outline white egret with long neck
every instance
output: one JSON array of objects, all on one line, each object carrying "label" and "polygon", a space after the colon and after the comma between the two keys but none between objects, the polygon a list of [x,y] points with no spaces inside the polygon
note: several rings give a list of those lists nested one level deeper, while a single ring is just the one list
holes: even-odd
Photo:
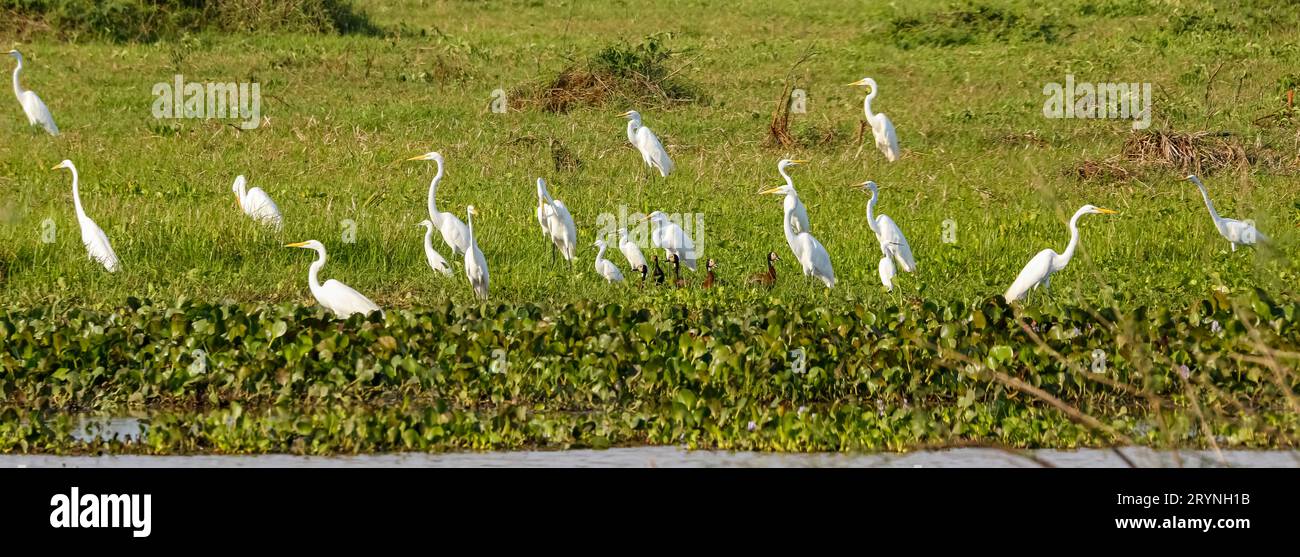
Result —
[{"label": "white egret with long neck", "polygon": [[436,272],[446,276],[451,276],[453,272],[447,260],[433,247],[432,236],[434,229],[433,223],[426,218],[417,225],[425,227],[425,232],[423,236],[423,246],[427,261],[431,269]]},{"label": "white egret with long neck", "polygon": [[[809,232],[795,232],[793,225],[794,218],[792,205],[786,204],[783,208],[782,229],[793,254],[800,265],[804,275],[821,280],[827,288],[831,288],[837,283],[828,252],[822,244]],[[763,191],[762,194],[779,194],[792,195],[793,191],[788,185]]]},{"label": "white egret with long neck", "polygon": [[555,199],[549,194],[546,181],[539,177],[536,182],[538,202],[537,215],[540,223],[544,228],[545,235],[551,242],[554,248],[559,251],[565,260],[571,262],[576,258],[576,226],[569,211],[562,201]]},{"label": "white egret with long neck", "polygon": [[811,231],[807,212],[806,208],[800,199],[794,187],[793,180],[786,170],[790,167],[808,163],[804,160],[781,159],[778,163],[778,172],[784,179],[786,184],[795,195],[786,195],[784,203],[787,207],[793,207],[792,216],[796,219],[792,223],[793,228],[796,233]]},{"label": "white egret with long neck", "polygon": [[618,247],[626,259],[633,270],[638,270],[646,266],[647,262],[638,245],[629,239],[627,228],[620,228],[618,231]]},{"label": "white egret with long neck", "polygon": [[435,197],[439,185],[444,176],[444,158],[437,152],[430,152],[423,155],[413,157],[407,160],[414,161],[434,161],[437,165],[437,171],[429,186],[427,204],[429,219],[439,231],[442,238],[448,247],[452,250],[453,256],[465,254],[468,248],[468,232],[466,224],[455,215],[449,212],[438,211]]},{"label": "white egret with long neck", "polygon": [[1220,216],[1217,212],[1209,197],[1207,189],[1198,177],[1194,175],[1188,175],[1187,180],[1193,183],[1200,190],[1209,213],[1216,228],[1221,235],[1230,242],[1232,251],[1235,251],[1238,245],[1253,245],[1260,240],[1265,242],[1269,241],[1268,237],[1259,232],[1254,224]]},{"label": "white egret with long neck", "polygon": [[866,214],[869,227],[875,235],[884,257],[879,265],[881,280],[887,290],[892,291],[892,279],[896,272],[896,267],[901,267],[903,271],[911,273],[916,271],[916,263],[909,244],[897,224],[887,215],[881,214],[877,216],[874,212],[879,199],[878,186],[872,181],[868,181],[859,186],[871,192],[871,197],[867,205]]},{"label": "white egret with long neck", "polygon": [[627,137],[629,141],[640,153],[646,165],[658,171],[662,177],[666,177],[674,170],[675,166],[659,139],[649,128],[643,125],[640,114],[633,109],[618,116],[628,118],[627,131]]},{"label": "white egret with long neck", "polygon": [[319,304],[339,317],[345,319],[357,313],[365,315],[378,311],[382,312],[378,305],[352,288],[339,281],[331,279],[322,284],[319,280],[319,273],[327,259],[326,249],[322,243],[316,240],[288,244],[284,247],[310,249],[315,251],[319,257],[309,266],[308,284],[312,294]]},{"label": "white egret with long neck", "polygon": [[[802,231],[798,230],[800,226],[807,226],[807,218],[802,225],[798,224],[798,211],[805,206],[798,198],[798,194],[791,185],[783,185],[758,192],[762,194],[779,194],[785,197],[783,204],[783,221],[788,218],[792,235],[786,235],[787,242],[793,254],[798,258],[800,254],[801,245],[794,241],[801,232],[811,232],[807,229]],[[783,222],[783,227],[787,224]]]},{"label": "white egret with long neck", "polygon": [[874,113],[871,104],[878,93],[878,86],[873,78],[867,77],[847,85],[852,86],[866,86],[870,88],[870,92],[866,96],[863,103],[863,108],[867,122],[871,127],[877,148],[883,153],[889,162],[895,162],[902,156],[894,126],[890,118],[883,113]]},{"label": "white egret with long neck", "polygon": [[478,214],[474,206],[470,204],[467,208],[468,236],[468,250],[464,259],[464,268],[471,287],[479,298],[487,299],[489,291],[489,277],[488,268],[483,254],[476,242],[473,229],[473,216]]},{"label": "white egret with long neck", "polygon": [[79,194],[79,177],[77,169],[70,160],[65,160],[50,170],[67,168],[72,172],[72,191],[75,210],[83,243],[90,258],[100,263],[110,272],[116,272],[120,267],[120,262],[109,242],[108,238],[101,228],[85,213]]},{"label": "white egret with long neck", "polygon": [[621,282],[624,280],[622,273],[614,263],[604,258],[607,247],[605,240],[596,240],[593,245],[599,249],[595,261],[595,271],[602,277],[606,279],[608,283]]},{"label": "white egret with long neck", "polygon": [[1117,211],[1097,207],[1089,204],[1081,207],[1069,220],[1070,240],[1064,252],[1058,253],[1051,249],[1044,249],[1034,256],[1024,267],[1008,290],[1003,295],[1008,302],[1019,300],[1025,297],[1029,291],[1041,285],[1045,288],[1050,287],[1050,280],[1053,274],[1065,268],[1075,253],[1080,241],[1080,235],[1077,223],[1084,214],[1118,214]]},{"label": "white egret with long neck", "polygon": [[12,75],[14,93],[29,121],[29,125],[39,125],[51,135],[57,136],[60,132],[48,108],[35,92],[23,89],[20,84],[19,73],[24,68],[24,60],[20,52],[16,50],[11,50],[7,52],[18,61]]},{"label": "white egret with long neck", "polygon": [[666,257],[676,256],[689,270],[695,271],[697,267],[697,256],[693,242],[680,226],[667,217],[662,211],[654,211],[642,220],[649,220],[655,225],[651,235],[652,246],[665,250]]},{"label": "white egret with long neck", "polygon": [[237,199],[238,206],[249,217],[262,224],[276,228],[280,228],[282,224],[282,215],[277,205],[261,187],[255,187],[246,190],[247,181],[245,176],[239,174],[232,185],[232,190]]}]

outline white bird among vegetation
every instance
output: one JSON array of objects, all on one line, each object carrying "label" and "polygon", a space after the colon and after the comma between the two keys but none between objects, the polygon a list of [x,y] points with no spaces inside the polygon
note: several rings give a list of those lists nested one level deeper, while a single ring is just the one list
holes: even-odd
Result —
[{"label": "white bird among vegetation", "polygon": [[284,247],[310,249],[316,251],[318,257],[309,267],[308,283],[313,296],[321,306],[332,312],[337,316],[345,319],[356,313],[366,315],[381,310],[374,302],[342,282],[332,279],[328,280],[322,285],[319,280],[319,272],[327,260],[326,249],[322,243],[316,240],[288,244]]},{"label": "white bird among vegetation", "polygon": [[[784,185],[758,192],[762,194],[779,194],[784,196],[783,209],[783,220],[788,220],[792,234],[787,234],[786,239],[791,250],[797,258],[799,254],[799,245],[794,242],[801,233],[810,232],[806,211],[803,204],[799,199],[798,194],[792,185]],[[800,211],[803,211],[803,218],[800,222]],[[787,224],[783,222],[783,227]]]},{"label": "white bird among vegetation", "polygon": [[627,137],[629,141],[640,153],[646,165],[658,171],[662,177],[667,177],[674,169],[674,164],[658,138],[648,127],[643,126],[640,114],[633,109],[618,116],[628,118]]},{"label": "white bird among vegetation", "polygon": [[278,207],[266,192],[258,186],[246,190],[246,177],[239,174],[232,185],[232,190],[236,196],[238,205],[243,212],[257,222],[279,229],[282,224],[282,216]]},{"label": "white bird among vegetation", "polygon": [[1025,297],[1029,291],[1041,285],[1045,288],[1049,288],[1052,274],[1065,268],[1074,255],[1080,241],[1079,231],[1077,223],[1084,214],[1118,214],[1117,211],[1093,206],[1089,204],[1081,207],[1072,217],[1069,222],[1070,240],[1064,252],[1058,253],[1051,249],[1044,249],[1037,254],[1026,264],[1003,297],[1009,302],[1019,300]]},{"label": "white bird among vegetation", "polygon": [[867,77],[847,85],[854,86],[866,86],[870,88],[870,92],[866,96],[863,103],[866,119],[871,127],[877,148],[883,153],[889,162],[895,162],[901,157],[901,153],[895,129],[890,118],[883,113],[873,113],[871,103],[878,93],[878,86],[873,78]]},{"label": "white bird among vegetation", "polygon": [[604,258],[604,254],[607,248],[605,240],[596,240],[594,246],[598,248],[598,252],[595,261],[595,271],[602,277],[606,279],[608,283],[621,282],[624,280],[621,272],[617,266],[612,262]]},{"label": "white bird among vegetation", "polygon": [[882,283],[888,291],[893,291],[892,279],[895,275],[896,269],[895,261],[906,272],[915,272],[916,268],[915,260],[908,243],[901,230],[889,216],[883,214],[876,216],[874,212],[879,196],[877,185],[872,181],[867,181],[860,186],[871,192],[871,197],[867,205],[866,214],[869,226],[876,237],[884,256],[879,265],[880,276]]},{"label": "white bird among vegetation", "polygon": [[[809,232],[795,232],[793,226],[795,220],[793,205],[786,203],[783,208],[782,229],[793,254],[800,265],[804,275],[821,280],[827,288],[831,288],[835,285],[836,280],[828,252],[822,244]],[[793,195],[793,189],[789,186],[783,186],[760,192],[764,194],[778,194]]]},{"label": "white bird among vegetation", "polygon": [[438,152],[431,152],[408,159],[412,161],[423,160],[431,160],[437,163],[437,173],[431,181],[428,192],[427,204],[429,219],[438,230],[447,246],[452,250],[453,256],[466,253],[468,248],[468,230],[466,224],[455,215],[449,212],[441,212],[437,210],[435,198],[437,189],[444,175],[444,159]]},{"label": "white bird among vegetation", "polygon": [[1230,242],[1232,251],[1235,251],[1238,245],[1253,245],[1260,240],[1268,242],[1269,238],[1258,231],[1253,224],[1229,218],[1220,217],[1214,207],[1208,195],[1208,190],[1197,176],[1191,174],[1186,178],[1197,186],[1203,197],[1208,210],[1216,228],[1221,235]]},{"label": "white bird among vegetation", "polygon": [[697,267],[697,257],[694,244],[679,225],[673,222],[662,211],[655,211],[645,218],[651,221],[655,227],[651,234],[652,245],[665,251],[667,259],[671,260],[671,256],[676,255],[681,263],[694,272]]},{"label": "white bird among vegetation", "polygon": [[24,68],[24,61],[20,52],[16,50],[11,50],[7,53],[16,59],[17,63],[12,76],[14,92],[29,121],[29,125],[40,125],[51,135],[57,136],[60,132],[48,108],[35,92],[22,89],[19,80],[19,72]]},{"label": "white bird among vegetation", "polygon": [[537,216],[545,234],[553,245],[552,257],[554,257],[555,249],[559,251],[565,260],[571,262],[576,258],[576,226],[570,213],[562,201],[552,198],[547,189],[546,181],[539,177],[536,182],[538,201]]},{"label": "white bird among vegetation", "polygon": [[468,234],[468,249],[464,259],[465,272],[471,286],[478,297],[484,299],[488,298],[489,288],[489,277],[488,268],[483,254],[474,238],[472,217],[478,214],[473,205],[468,205],[467,210]]},{"label": "white bird among vegetation", "polygon": [[778,172],[784,178],[786,183],[793,195],[786,195],[784,204],[788,207],[793,207],[792,215],[795,220],[791,223],[796,233],[811,231],[807,212],[806,208],[800,199],[794,187],[793,180],[787,172],[787,168],[798,165],[805,164],[809,161],[801,160],[782,159],[778,164]]},{"label": "white bird among vegetation", "polygon": [[646,260],[639,247],[636,243],[629,240],[627,228],[622,228],[618,230],[618,247],[628,262],[631,269],[636,270],[640,269],[647,264]]},{"label": "white bird among vegetation", "polygon": [[446,276],[451,276],[453,272],[447,260],[439,253],[434,248],[432,244],[432,236],[434,228],[433,223],[427,219],[420,222],[417,226],[422,226],[426,228],[423,238],[423,246],[427,261],[431,269],[436,272]]},{"label": "white bird among vegetation", "polygon": [[79,196],[79,176],[76,168],[70,160],[65,160],[50,170],[67,168],[72,172],[72,190],[75,210],[83,243],[90,258],[100,263],[110,272],[116,272],[120,267],[119,259],[112,248],[106,235],[103,231],[85,212]]}]

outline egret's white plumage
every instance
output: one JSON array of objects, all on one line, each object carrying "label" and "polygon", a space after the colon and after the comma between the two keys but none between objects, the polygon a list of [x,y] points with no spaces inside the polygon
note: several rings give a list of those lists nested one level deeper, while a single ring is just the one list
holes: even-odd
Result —
[{"label": "egret's white plumage", "polygon": [[547,190],[546,181],[542,178],[538,178],[536,184],[539,207],[537,211],[539,222],[544,228],[545,235],[559,251],[566,261],[573,261],[576,257],[576,226],[569,211],[562,201],[552,198]]},{"label": "egret's white plumage", "polygon": [[[794,240],[803,232],[810,232],[806,212],[796,190],[789,184],[761,191],[760,194],[778,194],[784,196],[783,213],[790,222],[792,234],[786,236],[789,247],[797,259],[800,247]],[[804,217],[801,224],[799,217],[799,211],[804,211]],[[805,230],[799,230],[802,226]]]},{"label": "egret's white plumage", "polygon": [[883,113],[873,113],[871,103],[878,93],[878,86],[873,78],[868,77],[848,85],[855,86],[867,86],[871,89],[864,99],[864,111],[867,121],[871,127],[877,148],[883,153],[889,162],[897,161],[901,157],[901,153],[895,129],[890,118]]},{"label": "egret's white plumage", "polygon": [[383,312],[374,302],[342,282],[332,279],[328,280],[322,285],[319,280],[319,272],[327,260],[326,249],[321,242],[314,240],[288,244],[285,247],[309,249],[316,251],[318,258],[310,265],[308,279],[309,287],[314,297],[321,306],[332,312],[337,316],[345,319],[356,313],[367,315],[376,311]]},{"label": "egret's white plumage", "polygon": [[697,266],[697,257],[694,244],[679,225],[673,222],[662,211],[654,211],[646,218],[652,222],[655,227],[651,234],[652,245],[657,248],[663,249],[668,256],[677,255],[681,263],[694,272]]},{"label": "egret's white plumage", "polygon": [[425,232],[423,236],[423,246],[427,261],[432,270],[446,276],[450,276],[454,273],[447,260],[436,251],[432,243],[432,238],[434,227],[432,221],[425,219],[417,225],[425,227]]},{"label": "egret's white plumage", "polygon": [[1049,287],[1052,274],[1063,269],[1073,257],[1080,240],[1077,222],[1084,214],[1118,214],[1113,210],[1096,207],[1092,205],[1083,205],[1072,217],[1069,222],[1070,240],[1064,252],[1058,253],[1051,249],[1045,249],[1036,254],[1025,266],[1003,296],[1008,302],[1022,299],[1032,289],[1036,289],[1039,285]]},{"label": "egret's white plumage", "polygon": [[[873,213],[879,198],[878,186],[872,181],[868,181],[861,185],[872,193],[867,206],[866,214],[869,226],[877,239],[885,259],[893,259],[902,270],[910,273],[916,271],[916,263],[909,245],[901,230],[889,216],[882,214],[877,216]],[[896,272],[896,267],[892,262],[888,266],[888,280],[886,276],[886,262],[882,261],[880,265],[881,279],[887,290],[892,290],[892,279]]]},{"label": "egret's white plumage", "polygon": [[897,272],[893,257],[881,246],[883,255],[878,264],[878,271],[880,279],[887,291],[892,291],[893,285],[892,281]]},{"label": "egret's white plumage", "polygon": [[[800,264],[804,275],[820,279],[828,289],[835,285],[836,280],[828,252],[820,242],[809,232],[795,232],[793,227],[794,215],[794,208],[786,203],[783,208],[782,228],[792,252],[796,259]],[[793,195],[793,188],[785,186],[761,192],[765,194],[778,194]]]},{"label": "egret's white plumage", "polygon": [[662,177],[667,177],[675,168],[674,164],[656,135],[647,127],[642,125],[641,117],[639,113],[633,110],[620,114],[619,116],[628,118],[627,133],[628,140],[640,153],[646,165],[660,172]]},{"label": "egret's white plumage", "polygon": [[465,256],[464,263],[466,275],[476,295],[481,298],[487,299],[489,291],[489,277],[488,268],[483,254],[474,238],[472,217],[478,214],[473,205],[468,205],[467,210],[468,234],[468,251]]},{"label": "egret's white plumage", "polygon": [[266,192],[258,186],[251,189],[246,189],[247,182],[245,176],[239,174],[232,185],[232,190],[236,197],[239,206],[244,213],[259,223],[276,228],[280,228],[282,224],[282,216],[278,207]]},{"label": "egret's white plumage", "polygon": [[1231,243],[1231,250],[1235,251],[1238,245],[1253,245],[1260,240],[1268,242],[1269,238],[1258,231],[1255,226],[1249,223],[1229,218],[1219,216],[1208,195],[1208,190],[1197,176],[1190,175],[1186,178],[1197,186],[1201,193],[1210,215],[1219,233]]},{"label": "egret's white plumage", "polygon": [[437,208],[435,198],[437,189],[444,175],[444,159],[438,152],[430,152],[423,155],[413,157],[407,160],[431,160],[437,163],[437,171],[429,186],[427,204],[429,219],[438,230],[446,245],[452,250],[453,256],[466,254],[468,247],[468,227],[457,216],[449,212],[440,212]]},{"label": "egret's white plumage", "polygon": [[75,210],[83,243],[90,258],[100,263],[110,272],[116,272],[120,267],[120,262],[103,231],[85,212],[79,196],[79,177],[77,169],[70,160],[65,160],[51,170],[66,168],[72,172],[72,190]]},{"label": "egret's white plumage", "polygon": [[29,121],[29,125],[39,125],[51,135],[59,136],[59,130],[53,119],[52,115],[48,108],[35,92],[23,89],[20,84],[19,77],[19,72],[23,69],[24,61],[20,51],[12,50],[8,52],[18,61],[12,75],[14,93]]},{"label": "egret's white plumage", "polygon": [[639,247],[636,243],[629,240],[628,233],[626,228],[622,228],[618,230],[618,247],[628,262],[631,269],[636,270],[641,268],[647,264],[646,260]]},{"label": "egret's white plumage", "polygon": [[605,240],[597,240],[594,244],[598,249],[598,251],[595,262],[595,268],[596,272],[610,283],[623,281],[623,275],[617,266],[612,262],[604,258],[604,254],[607,248]]},{"label": "egret's white plumage", "polygon": [[807,163],[809,161],[801,160],[782,159],[778,164],[778,172],[784,178],[786,183],[793,195],[786,195],[784,203],[787,208],[793,208],[792,215],[794,219],[792,223],[793,228],[796,233],[811,231],[809,220],[806,208],[800,199],[794,187],[793,181],[787,170],[789,167]]}]

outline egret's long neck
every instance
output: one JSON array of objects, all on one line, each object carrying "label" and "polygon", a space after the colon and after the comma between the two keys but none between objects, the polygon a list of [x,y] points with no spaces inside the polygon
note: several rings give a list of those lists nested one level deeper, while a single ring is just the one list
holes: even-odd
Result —
[{"label": "egret's long neck", "polygon": [[426,226],[426,231],[424,235],[424,247],[427,252],[433,250],[432,239],[433,230],[433,226]]},{"label": "egret's long neck", "polygon": [[1221,219],[1214,207],[1206,189],[1203,185],[1195,181],[1194,183],[1200,191],[1202,195],[1208,210],[1213,220],[1217,222]]},{"label": "egret's long neck", "polygon": [[[467,213],[468,242],[468,246],[471,248],[475,247],[476,245],[473,226],[472,215]],[[468,254],[466,254],[467,260],[468,258]]]},{"label": "egret's long neck", "polygon": [[15,96],[20,98],[21,102],[21,95],[23,91],[19,83],[19,73],[23,66],[23,61],[21,57],[17,57],[17,65],[14,70],[12,76],[13,87]]},{"label": "egret's long neck", "polygon": [[430,184],[428,193],[427,206],[431,222],[436,226],[440,225],[440,214],[437,210],[435,198],[437,188],[444,175],[443,163],[440,161],[436,161],[438,169]]},{"label": "egret's long neck", "polygon": [[602,260],[608,246],[602,244],[598,249],[598,253],[596,257],[596,261],[598,262]]},{"label": "egret's long neck", "polygon": [[792,224],[792,222],[794,211],[794,204],[786,204],[784,211],[783,224],[783,231],[788,243],[793,247],[794,243],[795,235]]},{"label": "egret's long neck", "polygon": [[786,167],[782,166],[779,166],[778,169],[780,175],[785,179],[786,185],[792,188],[794,187],[793,182],[791,176],[787,172]]},{"label": "egret's long neck", "polygon": [[309,268],[309,287],[313,294],[317,294],[321,287],[319,279],[319,272],[324,265],[327,259],[326,252],[322,249],[317,250],[318,258],[313,262]]},{"label": "egret's long neck", "polygon": [[[628,121],[627,130],[627,135],[629,142],[635,144],[635,135],[636,131],[641,125],[640,119],[632,119]],[[15,76],[15,84],[16,82],[16,78]]]},{"label": "egret's long neck", "polygon": [[871,193],[871,197],[868,203],[866,211],[867,219],[870,228],[874,233],[879,234],[878,226],[875,217],[874,212],[878,199],[878,191],[872,188]]},{"label": "egret's long neck", "polygon": [[873,84],[871,92],[867,94],[864,100],[864,112],[868,121],[874,120],[875,115],[872,110],[871,105],[872,101],[878,93],[878,90]]},{"label": "egret's long neck", "polygon": [[245,184],[241,182],[237,186],[236,194],[241,207],[242,209],[245,205],[247,194],[247,190]]},{"label": "egret's long neck", "polygon": [[1075,213],[1069,222],[1069,227],[1071,235],[1069,242],[1064,252],[1057,257],[1055,266],[1058,268],[1063,267],[1071,260],[1076,250],[1079,243],[1080,235],[1077,224],[1078,220],[1086,213],[1083,210]]},{"label": "egret's long neck", "polygon": [[78,216],[82,218],[86,218],[86,214],[83,208],[79,195],[79,176],[75,166],[69,167],[72,173],[72,191],[73,193],[75,210]]}]

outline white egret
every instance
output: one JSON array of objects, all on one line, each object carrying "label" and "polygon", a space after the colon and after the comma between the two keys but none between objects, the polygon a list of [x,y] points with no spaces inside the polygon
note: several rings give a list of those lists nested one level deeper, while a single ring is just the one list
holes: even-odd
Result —
[{"label": "white egret", "polygon": [[474,238],[472,217],[478,214],[473,205],[468,205],[467,210],[468,234],[468,250],[464,259],[464,264],[466,275],[476,295],[481,298],[486,299],[489,291],[489,277],[488,268],[483,254]]},{"label": "white egret", "polygon": [[[793,229],[793,207],[787,204],[784,209],[783,220],[783,231],[794,255],[800,264],[804,275],[816,278],[822,281],[827,288],[832,288],[836,281],[832,265],[827,251],[821,243],[809,232],[796,233]],[[792,189],[788,185],[761,192],[764,194],[792,193]],[[791,190],[789,193],[782,190]]]},{"label": "white egret", "polygon": [[894,126],[888,116],[882,113],[873,113],[871,103],[878,93],[878,87],[874,79],[868,77],[847,85],[854,86],[866,86],[871,88],[870,92],[866,95],[863,106],[867,122],[871,127],[877,148],[883,153],[889,162],[897,161],[901,155]]},{"label": "white egret", "polygon": [[444,159],[438,152],[430,152],[425,154],[407,159],[412,161],[429,160],[435,161],[437,165],[437,172],[429,185],[427,204],[430,220],[439,231],[446,245],[452,250],[453,256],[466,254],[468,247],[468,230],[466,224],[455,215],[449,212],[441,212],[437,210],[435,199],[437,188],[444,175]]},{"label": "white egret", "polygon": [[1117,211],[1097,207],[1089,204],[1081,207],[1069,220],[1070,240],[1064,252],[1058,253],[1051,249],[1044,249],[1034,256],[1025,266],[1003,297],[1009,302],[1022,299],[1031,289],[1035,289],[1040,285],[1049,289],[1052,274],[1061,270],[1068,264],[1077,249],[1080,239],[1077,223],[1084,214],[1118,214]]},{"label": "white egret", "polygon": [[367,315],[376,311],[383,312],[374,302],[345,284],[333,279],[328,280],[322,285],[319,281],[319,272],[327,260],[326,247],[316,239],[308,241],[288,244],[284,247],[310,249],[316,251],[318,257],[309,267],[308,282],[312,294],[319,304],[344,320],[354,314]]},{"label": "white egret", "polygon": [[1221,235],[1230,242],[1232,251],[1235,251],[1238,245],[1254,245],[1258,239],[1268,243],[1269,238],[1258,231],[1253,224],[1229,218],[1220,217],[1214,207],[1208,195],[1207,189],[1198,177],[1190,174],[1187,179],[1197,186],[1203,197],[1208,210],[1216,228]]},{"label": "white egret", "polygon": [[246,177],[239,174],[232,185],[232,190],[236,197],[238,205],[243,212],[257,222],[279,229],[282,224],[282,216],[278,207],[266,192],[258,186],[246,191]]},{"label": "white egret", "polygon": [[[897,266],[910,273],[916,271],[916,263],[908,243],[901,230],[889,216],[882,214],[876,217],[874,210],[879,198],[878,187],[873,181],[867,181],[860,186],[871,192],[871,197],[867,205],[866,214],[869,226],[877,239],[885,259],[896,260]],[[879,267],[882,283],[888,291],[892,291],[892,279],[896,272],[894,261],[882,261]]]},{"label": "white egret", "polygon": [[565,260],[571,262],[576,258],[576,226],[570,213],[562,201],[552,198],[547,189],[546,181],[539,177],[536,181],[538,201],[539,205],[537,211],[539,222],[543,225],[546,235]]},{"label": "white egret", "polygon": [[618,247],[626,259],[633,270],[638,270],[644,268],[647,263],[645,258],[637,244],[629,240],[626,227],[618,229]]},{"label": "white egret", "polygon": [[787,235],[786,238],[790,248],[797,258],[799,253],[799,247],[794,241],[801,232],[810,232],[810,229],[798,230],[800,226],[808,226],[806,215],[802,223],[798,223],[798,212],[805,207],[798,198],[798,194],[790,184],[761,191],[760,194],[779,194],[784,196],[783,213],[791,222],[793,235]]},{"label": "white egret", "polygon": [[12,76],[14,92],[29,121],[29,125],[41,125],[50,135],[59,136],[59,130],[53,119],[51,112],[34,91],[24,89],[20,86],[19,73],[24,68],[24,61],[20,52],[16,50],[11,50],[7,53],[16,59],[17,63]]},{"label": "white egret", "polygon": [[593,245],[599,249],[595,261],[595,269],[598,274],[607,280],[608,283],[621,282],[624,280],[622,273],[614,263],[604,258],[604,254],[607,248],[605,240],[596,240]]},{"label": "white egret", "polygon": [[641,116],[637,111],[631,110],[618,115],[628,118],[627,133],[628,140],[640,153],[646,165],[658,171],[662,177],[667,177],[674,169],[674,164],[658,138],[649,128],[642,125]]},{"label": "white egret", "polygon": [[803,232],[810,232],[811,230],[806,208],[795,191],[792,179],[787,172],[787,168],[798,165],[805,164],[809,161],[801,160],[782,159],[778,164],[778,172],[785,180],[786,184],[795,195],[787,195],[785,199],[785,204],[794,208],[792,215],[794,216],[795,220],[792,225],[796,233]]},{"label": "white egret", "polygon": [[451,276],[453,272],[447,260],[439,253],[434,248],[432,244],[432,236],[434,228],[433,223],[427,219],[420,222],[417,226],[422,226],[426,228],[423,238],[423,246],[427,261],[432,270],[446,276]]},{"label": "white egret", "polygon": [[79,176],[76,168],[70,160],[65,160],[50,170],[55,170],[65,168],[70,170],[72,174],[72,190],[74,201],[74,205],[83,243],[90,258],[100,263],[110,272],[116,272],[120,267],[119,259],[112,248],[106,235],[103,231],[84,211],[79,195]]},{"label": "white egret", "polygon": [[696,257],[694,244],[679,225],[673,222],[661,211],[654,211],[644,220],[649,220],[656,226],[651,235],[653,246],[664,250],[668,256],[676,255],[683,264],[692,271],[696,270]]}]

